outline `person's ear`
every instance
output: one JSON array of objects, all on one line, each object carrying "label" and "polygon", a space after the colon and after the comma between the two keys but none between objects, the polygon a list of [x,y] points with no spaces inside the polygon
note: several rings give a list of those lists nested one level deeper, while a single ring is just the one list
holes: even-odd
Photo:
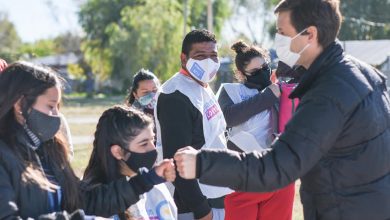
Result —
[{"label": "person's ear", "polygon": [[311,44],[318,41],[318,31],[317,27],[313,26],[309,26],[311,27],[308,27],[306,31],[308,36],[309,43]]},{"label": "person's ear", "polygon": [[112,156],[118,160],[124,160],[124,157],[122,148],[118,145],[112,145],[110,148],[110,149]]},{"label": "person's ear", "polygon": [[188,62],[186,54],[182,53],[181,53],[180,57],[181,61],[181,65],[184,69],[185,66],[186,68],[187,60]]},{"label": "person's ear", "polygon": [[25,120],[24,115],[23,117],[22,105],[22,101],[23,97],[22,97],[14,104],[13,108],[14,106],[14,114],[16,118],[16,119],[20,124],[24,124]]},{"label": "person's ear", "polygon": [[139,99],[139,98],[136,92],[134,92],[132,93],[135,99]]},{"label": "person's ear", "polygon": [[17,102],[15,103],[13,107],[14,107],[14,109],[16,112],[21,114],[22,112],[22,98],[19,98]]},{"label": "person's ear", "polygon": [[245,73],[237,69],[235,71],[236,76],[239,81],[247,81],[247,75],[245,74],[243,74]]}]

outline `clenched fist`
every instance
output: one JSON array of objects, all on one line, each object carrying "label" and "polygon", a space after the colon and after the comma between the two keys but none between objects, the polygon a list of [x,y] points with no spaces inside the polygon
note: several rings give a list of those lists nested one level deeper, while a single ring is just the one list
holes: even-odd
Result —
[{"label": "clenched fist", "polygon": [[174,181],[176,177],[175,166],[173,162],[173,159],[165,159],[162,161],[154,167],[156,174],[161,177],[170,182],[172,182]]},{"label": "clenched fist", "polygon": [[198,151],[193,148],[188,146],[189,147],[182,148],[178,150],[174,156],[174,159],[176,163],[177,172],[178,171],[180,176],[185,179],[195,179],[196,177],[196,160],[198,152]]}]

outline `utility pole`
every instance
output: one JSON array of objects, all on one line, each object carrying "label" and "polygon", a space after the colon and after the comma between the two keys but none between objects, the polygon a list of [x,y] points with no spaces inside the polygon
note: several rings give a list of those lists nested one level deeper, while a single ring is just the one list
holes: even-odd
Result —
[{"label": "utility pole", "polygon": [[207,11],[207,25],[208,25],[207,27],[210,32],[213,32],[213,15],[212,0],[208,0]]},{"label": "utility pole", "polygon": [[184,0],[184,5],[183,3],[184,11],[183,9],[184,14],[184,18],[183,31],[183,39],[185,35],[186,37],[187,31],[187,26],[188,10],[188,0]]}]

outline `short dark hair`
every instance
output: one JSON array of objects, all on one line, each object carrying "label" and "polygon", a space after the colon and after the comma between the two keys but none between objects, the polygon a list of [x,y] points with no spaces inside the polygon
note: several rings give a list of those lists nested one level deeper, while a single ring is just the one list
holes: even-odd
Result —
[{"label": "short dark hair", "polygon": [[267,50],[261,47],[254,46],[250,46],[241,40],[239,40],[231,46],[231,49],[236,52],[235,63],[237,70],[241,72],[242,73],[236,72],[235,76],[238,80],[242,81],[245,77],[241,74],[245,72],[246,65],[247,66],[253,58],[259,57],[263,58],[268,63],[270,59],[269,54]]},{"label": "short dark hair", "polygon": [[183,41],[182,46],[182,50],[181,52],[187,56],[188,56],[190,51],[193,44],[197,43],[208,42],[212,42],[217,43],[216,38],[215,40],[215,35],[211,32],[205,29],[200,29],[202,30],[196,29],[198,30],[193,30],[186,35]]},{"label": "short dark hair", "polygon": [[150,71],[143,68],[142,68],[134,75],[133,82],[131,87],[128,91],[127,103],[128,105],[132,105],[134,103],[135,99],[133,92],[134,93],[139,88],[139,84],[141,81],[148,80],[153,80],[157,83],[156,84],[158,88],[160,85],[159,79]]},{"label": "short dark hair", "polygon": [[342,20],[342,17],[339,6],[340,3],[339,0],[282,0],[276,7],[274,12],[277,13],[287,11],[291,11],[291,22],[293,27],[299,32],[310,26],[315,26],[318,31],[318,40],[320,45],[324,48],[326,47],[336,39],[339,32]]}]

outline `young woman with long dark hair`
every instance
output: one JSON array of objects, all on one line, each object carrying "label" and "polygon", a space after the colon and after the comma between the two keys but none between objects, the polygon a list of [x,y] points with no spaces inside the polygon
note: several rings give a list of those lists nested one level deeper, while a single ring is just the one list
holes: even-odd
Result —
[{"label": "young woman with long dark hair", "polygon": [[[138,170],[145,168],[149,170],[155,169],[157,171],[161,170],[161,166],[167,166],[163,163],[172,163],[172,161],[166,159],[159,164],[155,166],[157,155],[157,151],[154,144],[153,120],[147,115],[137,109],[124,106],[115,106],[105,111],[100,118],[96,128],[94,146],[89,163],[85,171],[83,179],[88,185],[92,187],[111,182],[121,178],[127,178],[131,180]],[[140,201],[128,208],[125,212],[119,213],[116,217],[120,219],[177,219],[177,209],[171,196],[165,184],[156,184],[150,191],[143,194]],[[175,170],[172,169],[164,174],[170,181],[173,181],[175,176]],[[162,183],[166,181],[163,178],[156,176],[156,183]]]},{"label": "young woman with long dark hair", "polygon": [[74,173],[70,165],[68,149],[59,132],[60,124],[58,105],[61,100],[61,81],[54,71],[25,62],[17,62],[8,66],[0,75],[0,219],[9,218],[36,218],[49,213],[57,213],[57,215],[64,215],[65,211],[69,213],[82,209],[88,215],[110,216],[122,211],[139,200],[138,196],[148,191],[154,186],[153,177],[157,174],[161,175],[169,169],[173,170],[173,165],[167,165],[159,171],[139,173],[130,180],[120,179],[98,187],[88,188],[81,183]]}]

